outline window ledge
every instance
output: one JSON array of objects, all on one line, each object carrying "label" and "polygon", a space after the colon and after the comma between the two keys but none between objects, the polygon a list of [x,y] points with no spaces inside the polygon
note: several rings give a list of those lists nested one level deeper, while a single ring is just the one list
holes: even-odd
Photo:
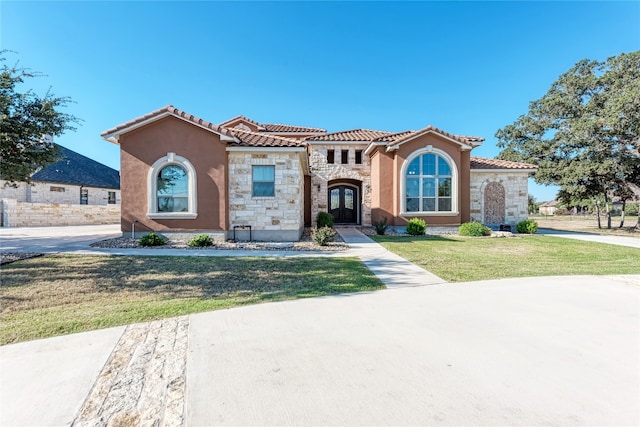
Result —
[{"label": "window ledge", "polygon": [[169,212],[165,213],[148,213],[147,216],[150,219],[193,219],[197,218],[198,214],[189,212]]},{"label": "window ledge", "polygon": [[412,216],[458,216],[460,212],[423,212],[415,211],[413,212],[401,212],[400,215],[403,216],[407,217]]}]

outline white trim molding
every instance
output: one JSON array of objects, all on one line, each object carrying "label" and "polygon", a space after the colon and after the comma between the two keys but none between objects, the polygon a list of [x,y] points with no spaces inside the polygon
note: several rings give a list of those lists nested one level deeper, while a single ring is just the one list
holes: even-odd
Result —
[{"label": "white trim molding", "polygon": [[[151,219],[195,219],[197,216],[197,184],[196,171],[193,165],[187,159],[170,151],[167,155],[157,160],[151,167],[148,174],[148,183],[147,187],[148,191],[148,208],[147,217]],[[188,181],[188,212],[158,212],[157,207],[157,177],[159,172],[165,167],[170,165],[176,165],[184,168],[187,173]]]}]

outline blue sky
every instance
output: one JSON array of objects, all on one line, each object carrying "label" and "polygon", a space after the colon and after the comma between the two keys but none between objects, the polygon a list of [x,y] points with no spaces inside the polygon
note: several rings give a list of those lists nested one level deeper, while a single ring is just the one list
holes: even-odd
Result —
[{"label": "blue sky", "polygon": [[[242,114],[260,122],[305,125],[335,131],[359,127],[392,131],[421,128],[431,124],[452,133],[485,136],[486,142],[472,154],[492,158],[499,154],[494,133],[527,112],[529,102],[542,96],[557,77],[582,58],[600,59],[640,49],[640,2],[164,2],[18,2],[0,1],[1,47],[18,53],[6,55],[9,61],[45,73],[46,77],[28,80],[28,86],[43,95],[50,86],[53,94],[69,96],[76,102],[65,110],[83,120],[77,130],[56,138],[56,142],[119,170],[118,147],[99,138],[102,131],[168,104],[214,123]],[[530,185],[530,192],[540,201],[552,199],[556,189]]]}]

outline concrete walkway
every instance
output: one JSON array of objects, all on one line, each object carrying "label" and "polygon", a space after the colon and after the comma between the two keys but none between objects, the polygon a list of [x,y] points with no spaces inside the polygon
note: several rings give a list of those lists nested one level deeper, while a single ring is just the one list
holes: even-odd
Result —
[{"label": "concrete walkway", "polygon": [[389,288],[408,287],[447,283],[445,280],[408,261],[396,254],[389,251],[356,229],[339,227],[336,230],[351,249],[348,251],[352,254],[358,256],[367,267]]},{"label": "concrete walkway", "polygon": [[614,245],[631,247],[636,248],[640,248],[640,238],[615,235],[601,235],[592,233],[567,231],[548,229],[539,229],[538,234],[556,237],[560,237],[565,238],[585,241],[602,243]]}]

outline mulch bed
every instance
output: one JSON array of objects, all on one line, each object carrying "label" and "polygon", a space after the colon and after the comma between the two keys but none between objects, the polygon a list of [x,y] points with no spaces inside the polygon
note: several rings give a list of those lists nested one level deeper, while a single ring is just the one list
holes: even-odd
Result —
[{"label": "mulch bed", "polygon": [[13,262],[27,259],[41,256],[44,255],[40,253],[26,252],[2,252],[0,255],[0,265],[8,264]]},{"label": "mulch bed", "polygon": [[305,230],[299,242],[281,242],[229,241],[215,241],[212,246],[202,247],[188,247],[187,240],[179,239],[168,239],[165,245],[152,247],[144,247],[139,244],[139,239],[127,237],[121,237],[99,241],[91,244],[92,247],[101,248],[138,248],[159,249],[212,250],[260,250],[283,251],[343,251],[348,249],[348,246],[339,235],[335,235],[335,241],[329,243],[325,246],[321,246],[315,243],[311,238],[310,228]]}]

